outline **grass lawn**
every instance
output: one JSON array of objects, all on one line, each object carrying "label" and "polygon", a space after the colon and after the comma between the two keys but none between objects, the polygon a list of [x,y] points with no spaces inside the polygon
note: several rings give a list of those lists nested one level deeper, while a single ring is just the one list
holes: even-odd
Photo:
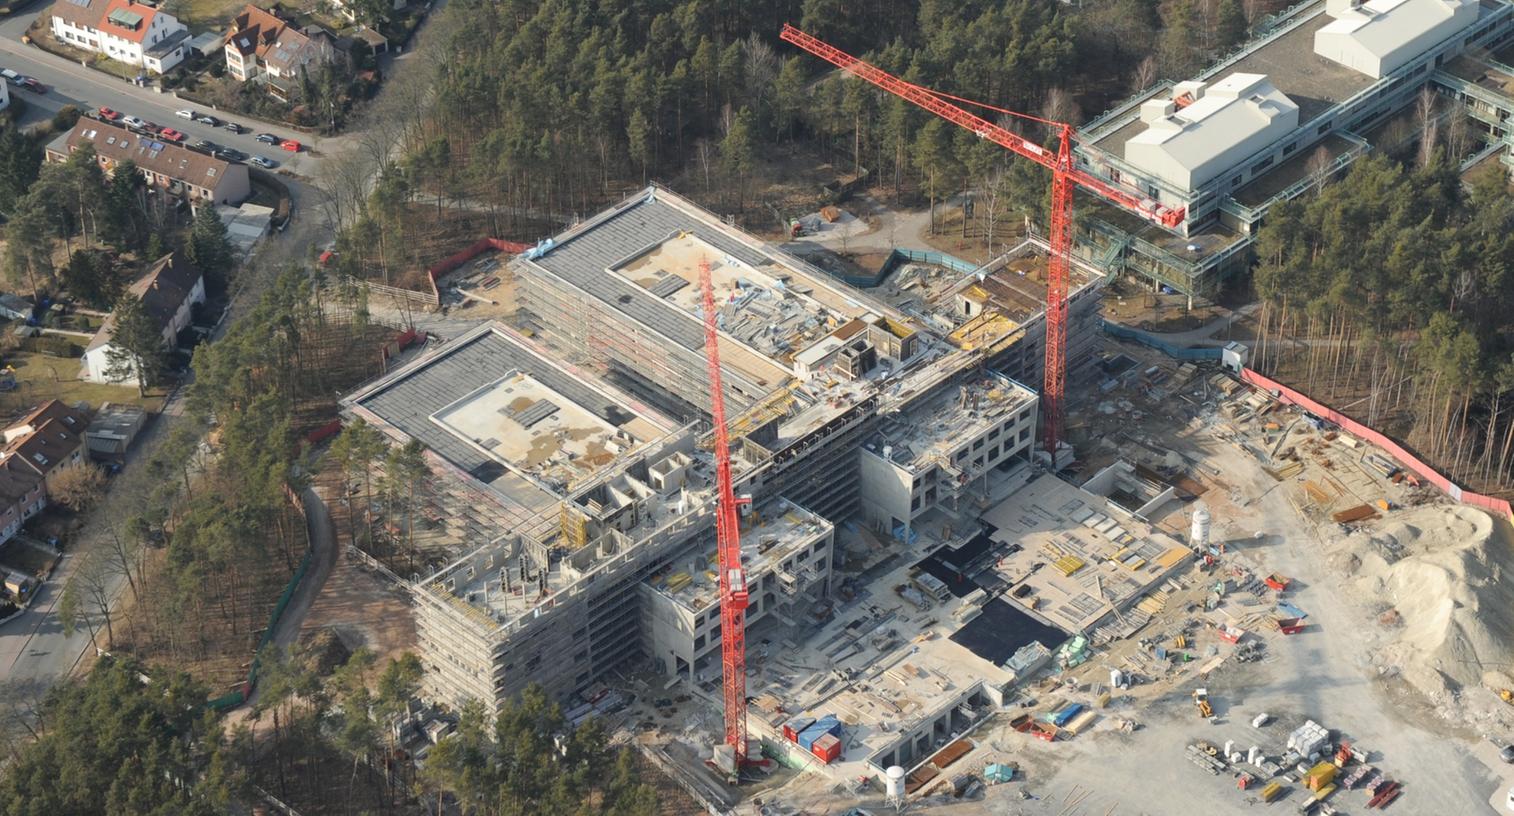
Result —
[{"label": "grass lawn", "polygon": [[178,18],[195,31],[210,29],[221,30],[246,4],[246,0],[186,0],[179,6]]},{"label": "grass lawn", "polygon": [[58,399],[70,405],[82,401],[96,409],[105,402],[129,403],[142,406],[150,412],[160,411],[167,392],[161,388],[150,390],[148,396],[142,397],[135,386],[123,386],[85,382],[77,379],[81,364],[79,359],[55,357],[36,353],[17,351],[4,354],[4,363],[14,369],[18,388],[12,391],[0,393],[0,407],[8,411],[19,411],[50,399]]}]

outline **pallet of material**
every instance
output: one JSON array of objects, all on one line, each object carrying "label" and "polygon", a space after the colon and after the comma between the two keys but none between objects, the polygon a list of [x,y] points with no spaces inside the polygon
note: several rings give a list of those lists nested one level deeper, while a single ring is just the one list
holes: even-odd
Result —
[{"label": "pallet of material", "polygon": [[1333,513],[1331,519],[1337,523],[1349,523],[1371,519],[1379,516],[1378,510],[1369,504],[1364,504]]},{"label": "pallet of material", "polygon": [[1084,710],[1063,726],[1061,730],[1072,736],[1076,736],[1082,731],[1087,729],[1097,719],[1098,715],[1092,710]]},{"label": "pallet of material", "polygon": [[1329,505],[1333,500],[1333,494],[1320,485],[1313,481],[1305,481],[1304,486],[1305,492],[1314,503],[1321,505]]},{"label": "pallet of material", "polygon": [[1260,796],[1261,800],[1266,803],[1270,803],[1277,799],[1282,792],[1283,788],[1281,784],[1276,782],[1271,782],[1262,789]]}]

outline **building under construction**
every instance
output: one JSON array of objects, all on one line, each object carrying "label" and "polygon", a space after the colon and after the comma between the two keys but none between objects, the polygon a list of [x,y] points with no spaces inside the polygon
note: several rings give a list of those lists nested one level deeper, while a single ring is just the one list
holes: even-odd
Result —
[{"label": "building under construction", "polygon": [[[881,536],[913,537],[912,524],[923,515],[960,517],[963,530],[992,497],[989,474],[1032,470],[1038,395],[991,365],[1016,346],[1039,317],[990,296],[997,267],[964,290],[975,305],[962,322],[997,313],[1005,330],[987,343],[932,330],[917,318],[765,245],[665,190],[650,189],[520,256],[513,267],[529,314],[525,331],[487,324],[427,352],[344,399],[346,412],[385,432],[396,444],[420,440],[439,492],[467,497],[466,545],[451,560],[410,576],[428,694],[455,707],[472,697],[493,704],[535,682],[566,699],[634,657],[702,686],[720,682],[712,461],[708,449],[708,396],[698,291],[698,262],[710,260],[717,297],[720,352],[728,397],[736,491],[753,499],[742,511],[741,540],[751,599],[748,627],[823,621],[830,611],[837,526],[861,520]],[[862,499],[880,489],[880,477],[905,490],[902,505]],[[1086,318],[1073,333],[1098,330]],[[1091,304],[1098,287],[1082,282]]]}]

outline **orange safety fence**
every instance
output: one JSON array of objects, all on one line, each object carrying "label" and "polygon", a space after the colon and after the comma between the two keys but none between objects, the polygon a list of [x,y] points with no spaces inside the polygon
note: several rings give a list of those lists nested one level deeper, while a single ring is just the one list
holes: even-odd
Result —
[{"label": "orange safety fence", "polygon": [[437,279],[461,266],[484,252],[492,250],[514,254],[521,254],[531,248],[529,244],[506,241],[501,239],[485,237],[479,240],[465,249],[454,254],[428,268],[427,273],[433,292],[440,304],[440,293],[437,284]]},{"label": "orange safety fence", "polygon": [[1241,379],[1249,385],[1268,391],[1285,403],[1296,405],[1316,416],[1334,423],[1348,432],[1381,448],[1422,479],[1437,486],[1456,501],[1501,514],[1514,523],[1514,509],[1508,501],[1467,491],[1414,455],[1393,439],[1299,392],[1248,368],[1241,371]]}]

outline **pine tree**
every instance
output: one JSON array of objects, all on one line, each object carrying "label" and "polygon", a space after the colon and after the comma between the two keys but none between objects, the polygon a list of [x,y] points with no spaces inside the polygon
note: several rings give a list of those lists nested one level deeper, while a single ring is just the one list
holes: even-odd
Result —
[{"label": "pine tree", "polygon": [[146,311],[138,298],[128,293],[119,299],[112,314],[113,330],[106,353],[107,363],[104,373],[107,380],[119,383],[135,379],[141,395],[145,396],[147,389],[161,378],[166,368],[165,351],[166,345],[161,328]]},{"label": "pine tree", "polygon": [[1216,48],[1221,53],[1227,53],[1245,40],[1248,26],[1241,0],[1220,0],[1215,30]]},{"label": "pine tree", "polygon": [[37,178],[43,157],[43,152],[38,144],[12,125],[0,126],[0,213],[10,214],[18,201]]},{"label": "pine tree", "polygon": [[212,203],[203,202],[196,208],[190,234],[185,246],[186,255],[203,273],[209,286],[220,288],[225,286],[234,263],[234,252],[225,228]]}]

